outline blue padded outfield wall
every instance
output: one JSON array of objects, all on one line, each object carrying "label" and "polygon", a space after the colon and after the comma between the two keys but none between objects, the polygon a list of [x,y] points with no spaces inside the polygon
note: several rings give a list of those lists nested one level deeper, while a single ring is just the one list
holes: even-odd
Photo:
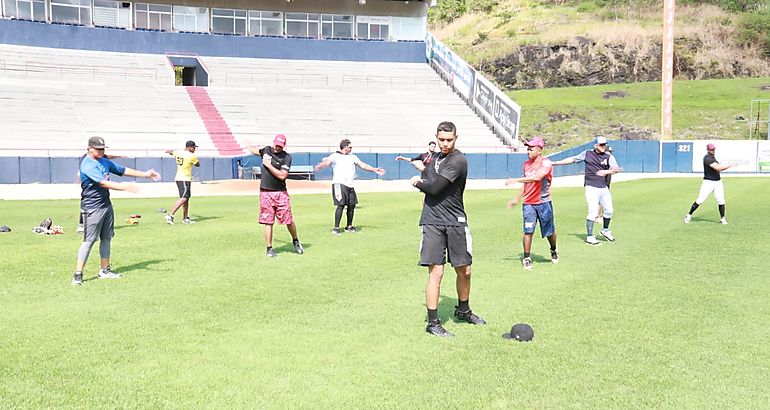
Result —
[{"label": "blue padded outfield wall", "polygon": [[[717,144],[717,158],[720,162],[737,164],[729,172],[749,173],[770,172],[770,141],[632,141],[610,140],[609,143],[618,162],[625,172],[642,173],[673,172],[680,173],[701,173],[706,144],[710,142]],[[78,183],[78,157],[0,157],[0,184],[37,183]],[[522,166],[528,157],[525,153],[467,153],[469,179],[502,179],[522,176]],[[252,168],[261,166],[261,156],[249,156],[220,158],[200,157],[201,167],[193,169],[195,181],[203,181],[237,179],[237,164],[240,160],[246,178],[250,177]],[[359,171],[357,177],[363,180],[379,179],[388,180],[408,179],[419,174],[412,165],[404,161],[395,161],[396,153],[356,153],[361,160],[373,166],[385,168],[386,174],[381,177],[367,171]],[[118,158],[116,162],[129,167],[142,170],[153,168],[160,171],[164,182],[174,181],[177,167],[173,157],[161,157]],[[331,153],[292,153],[294,166],[315,165]],[[584,172],[583,163],[554,167],[554,176],[578,175]],[[592,142],[548,156],[553,160],[559,160],[592,148]],[[315,180],[332,180],[331,166],[313,175]],[[112,180],[125,181],[148,182],[148,180],[114,176]],[[401,153],[408,157],[415,157],[415,153]]]},{"label": "blue padded outfield wall", "polygon": [[176,53],[194,53],[202,56],[256,58],[347,61],[426,63],[425,42],[397,42],[315,39],[231,36],[223,35],[135,31],[107,28],[96,28],[25,21],[0,19],[0,43],[16,45],[118,52],[155,54]]}]

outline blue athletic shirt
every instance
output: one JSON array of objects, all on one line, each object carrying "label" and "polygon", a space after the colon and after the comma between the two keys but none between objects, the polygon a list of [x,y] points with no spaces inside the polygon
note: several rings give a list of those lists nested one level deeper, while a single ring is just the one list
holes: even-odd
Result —
[{"label": "blue athletic shirt", "polygon": [[102,158],[98,161],[87,155],[80,163],[80,175],[82,191],[81,196],[81,209],[89,210],[94,209],[105,208],[111,206],[109,190],[100,186],[99,183],[105,180],[109,180],[109,174],[112,173],[121,176],[125,173],[125,167],[114,162],[106,158]]}]

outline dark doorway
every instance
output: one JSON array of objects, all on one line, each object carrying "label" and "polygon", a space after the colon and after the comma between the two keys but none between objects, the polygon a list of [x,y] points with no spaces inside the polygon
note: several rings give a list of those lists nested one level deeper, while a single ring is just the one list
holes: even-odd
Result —
[{"label": "dark doorway", "polygon": [[179,86],[208,86],[208,73],[203,65],[196,56],[183,56],[167,55],[174,68],[175,76],[175,84]]},{"label": "dark doorway", "polygon": [[196,85],[195,80],[195,67],[183,67],[182,74],[182,85],[185,86],[194,86]]}]

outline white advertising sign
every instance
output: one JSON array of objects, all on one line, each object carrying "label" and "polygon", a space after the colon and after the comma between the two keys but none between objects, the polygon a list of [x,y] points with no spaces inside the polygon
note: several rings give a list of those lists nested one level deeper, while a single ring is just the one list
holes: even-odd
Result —
[{"label": "white advertising sign", "polygon": [[770,141],[759,141],[758,144],[757,160],[758,166],[758,171],[761,172],[770,173]]},{"label": "white advertising sign", "polygon": [[753,173],[757,171],[757,141],[741,141],[706,140],[702,141],[693,141],[693,172],[703,172],[703,158],[706,154],[706,145],[712,143],[716,146],[715,157],[720,164],[734,164],[734,166],[723,172]]}]

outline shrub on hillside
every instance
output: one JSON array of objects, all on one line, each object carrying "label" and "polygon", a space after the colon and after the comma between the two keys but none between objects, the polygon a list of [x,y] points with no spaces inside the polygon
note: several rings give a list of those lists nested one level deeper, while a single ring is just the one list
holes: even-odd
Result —
[{"label": "shrub on hillside", "polygon": [[500,1],[496,0],[441,0],[436,7],[430,8],[428,17],[430,22],[450,22],[470,12],[483,13],[489,13],[493,11]]},{"label": "shrub on hillside", "polygon": [[761,13],[757,14],[748,14],[743,16],[740,22],[740,29],[738,38],[742,45],[753,45],[760,46],[766,56],[770,56],[770,14]]},{"label": "shrub on hillside", "polygon": [[686,5],[711,4],[719,7],[725,10],[736,12],[753,12],[767,9],[767,0],[680,0],[680,4]]}]

